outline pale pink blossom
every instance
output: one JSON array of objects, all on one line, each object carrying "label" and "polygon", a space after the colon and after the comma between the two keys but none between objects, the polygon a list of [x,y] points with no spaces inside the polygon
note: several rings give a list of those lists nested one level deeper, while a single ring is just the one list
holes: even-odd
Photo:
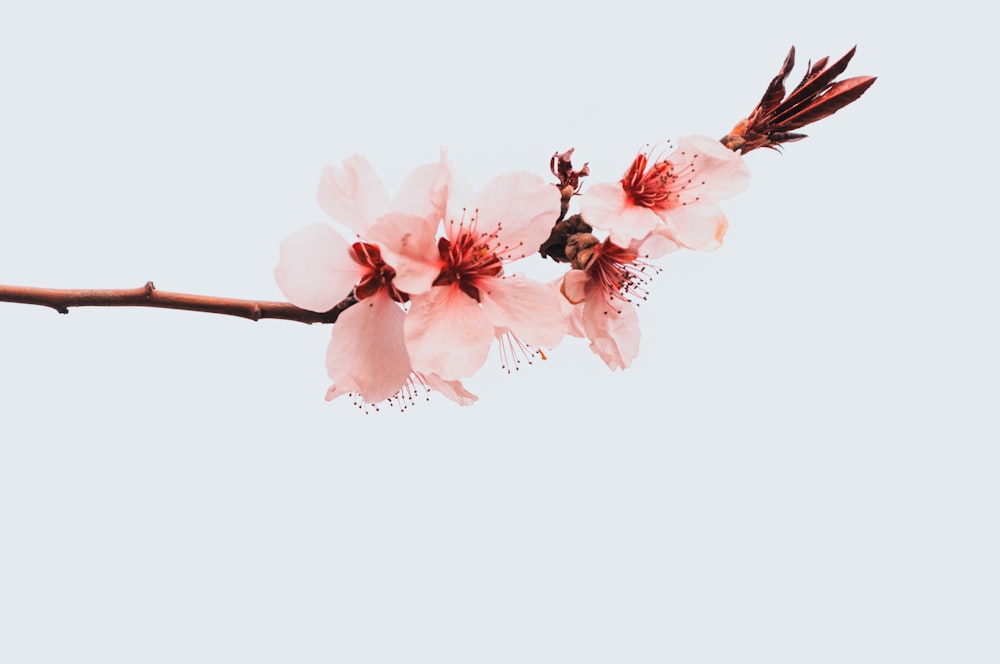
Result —
[{"label": "pale pink blossom", "polygon": [[[352,393],[362,406],[388,400],[404,408],[420,391],[436,390],[464,406],[478,399],[456,381],[448,381],[430,373],[414,372],[406,346],[404,332],[406,294],[394,285],[395,270],[384,261],[379,245],[369,242],[349,243],[327,225],[312,225],[292,235],[282,243],[280,259],[275,274],[279,287],[292,304],[315,311],[328,311],[352,293],[357,302],[342,312],[334,325],[327,353],[327,370],[334,383],[327,393],[327,400]],[[437,224],[445,207],[449,170],[441,163],[414,169],[393,201],[365,158],[356,156],[345,161],[342,167],[325,167],[318,196],[323,210],[359,234],[365,234],[381,215],[391,214],[409,220],[417,226],[430,220]]]},{"label": "pale pink blossom", "polygon": [[561,207],[558,189],[529,173],[509,173],[495,178],[477,194],[459,180],[450,186],[443,236],[437,237],[439,225],[427,218],[421,225],[412,217],[390,214],[383,216],[369,233],[380,242],[398,271],[394,282],[412,296],[405,323],[406,344],[415,369],[453,380],[473,375],[484,363],[496,333],[508,333],[531,347],[553,347],[566,332],[558,298],[544,285],[519,275],[504,276],[504,265],[536,252],[539,245],[547,238]]},{"label": "pale pink blossom", "polygon": [[688,249],[711,250],[720,246],[729,224],[717,201],[732,197],[745,189],[749,181],[749,173],[740,155],[724,147],[715,139],[694,135],[680,138],[674,151],[666,157],[650,162],[650,156],[644,152],[639,153],[619,183],[601,183],[589,187],[583,196],[580,205],[582,216],[592,227],[608,231],[610,239],[619,246],[627,246],[652,234],[659,234]]},{"label": "pale pink blossom", "polygon": [[[435,224],[443,217],[452,173],[444,160],[415,168],[405,180],[395,198],[391,199],[386,188],[369,162],[363,156],[353,155],[339,166],[327,165],[322,172],[317,195],[321,208],[333,219],[367,241],[367,232],[378,218],[391,212],[396,218],[409,222],[412,227],[421,227],[420,220]],[[350,245],[328,225],[316,224],[289,236],[282,243],[282,257],[275,272],[280,287],[287,298],[298,306],[315,311],[327,311],[347,296],[369,268],[358,263],[357,258],[349,253]]]},{"label": "pale pink blossom", "polygon": [[644,247],[638,243],[633,243],[634,248],[628,249],[618,246],[607,239],[592,247],[592,254],[585,269],[571,269],[557,284],[564,298],[563,310],[568,322],[568,333],[574,336],[589,338],[591,350],[602,358],[612,370],[628,368],[639,352],[640,332],[638,317],[634,300],[647,298],[646,284],[653,268],[640,258]]},{"label": "pale pink blossom", "polygon": [[326,399],[330,400],[346,394],[357,394],[366,405],[387,400],[404,409],[421,392],[437,391],[460,405],[470,405],[478,399],[458,381],[446,381],[432,374],[425,374],[413,371],[404,340],[404,311],[385,289],[379,289],[375,294],[346,309],[337,319],[327,351],[327,369],[333,384],[327,392]]}]

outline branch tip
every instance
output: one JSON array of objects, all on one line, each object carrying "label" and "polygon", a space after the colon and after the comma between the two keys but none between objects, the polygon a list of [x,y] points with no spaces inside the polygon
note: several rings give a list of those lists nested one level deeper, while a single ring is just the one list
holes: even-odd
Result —
[{"label": "branch tip", "polygon": [[785,143],[800,140],[806,136],[793,131],[831,115],[858,99],[876,81],[874,76],[858,76],[837,81],[833,80],[843,73],[856,52],[856,45],[831,65],[827,56],[807,64],[806,73],[798,85],[786,97],[784,84],[794,65],[795,52],[794,45],[789,51],[777,75],[771,80],[760,101],[749,115],[738,123],[721,141],[726,147],[742,154],[761,147],[777,150]]}]

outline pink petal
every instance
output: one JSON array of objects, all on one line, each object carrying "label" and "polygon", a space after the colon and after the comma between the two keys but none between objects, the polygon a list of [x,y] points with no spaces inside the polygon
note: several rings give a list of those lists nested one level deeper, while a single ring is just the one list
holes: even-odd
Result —
[{"label": "pink petal", "polygon": [[334,327],[326,358],[328,372],[337,393],[356,392],[368,403],[377,403],[395,395],[409,378],[411,369],[404,339],[404,324],[405,314],[401,307],[381,290],[376,296],[367,298],[345,310],[339,317]]},{"label": "pink petal", "polygon": [[678,244],[670,237],[665,234],[661,226],[641,241],[636,243],[635,250],[638,256],[648,259],[652,259],[659,258],[680,248]]},{"label": "pink petal", "polygon": [[581,214],[585,221],[595,228],[608,231],[611,241],[625,248],[634,240],[642,239],[659,225],[659,217],[650,209],[632,204],[627,198],[624,190],[620,183],[600,183],[589,188],[583,196],[580,203]]},{"label": "pink petal", "polygon": [[686,248],[705,251],[714,250],[721,246],[728,224],[726,217],[719,206],[710,202],[703,202],[698,204],[681,206],[663,212],[664,227],[657,231],[670,238]]},{"label": "pink petal", "polygon": [[376,218],[387,211],[389,204],[389,195],[384,185],[368,161],[360,155],[354,155],[344,161],[342,167],[327,165],[323,169],[318,190],[318,201],[323,211],[334,220],[345,225],[358,235],[363,235],[368,226],[372,224]]},{"label": "pink petal", "polygon": [[332,384],[328,389],[325,395],[325,401],[331,401],[345,395],[350,394],[352,390],[350,390],[336,384]]},{"label": "pink petal", "polygon": [[477,202],[477,192],[470,182],[456,172],[451,181],[445,216],[446,231],[450,225],[448,222],[454,221],[455,227],[462,221],[469,221],[476,208]]},{"label": "pink petal", "polygon": [[[740,155],[722,145],[718,140],[706,136],[692,135],[679,138],[677,142],[677,150],[668,158],[675,163],[679,161],[689,161],[694,157],[694,183],[686,188],[682,200],[690,201],[696,196],[703,200],[718,201],[733,197],[746,189],[749,184],[750,175],[743,159]],[[681,151],[686,154],[680,156]]]},{"label": "pink petal", "polygon": [[575,305],[584,301],[587,296],[587,287],[589,283],[589,278],[584,270],[576,269],[570,269],[564,276],[561,282],[560,291],[566,300],[570,303]]},{"label": "pink petal", "polygon": [[584,305],[569,305],[569,310],[563,309],[566,314],[567,334],[575,337],[582,338],[586,337],[586,333],[583,324],[583,315]]},{"label": "pink petal", "polygon": [[446,381],[434,374],[430,374],[421,376],[429,387],[462,406],[468,406],[478,401],[478,397],[464,388],[463,384],[459,381]]},{"label": "pink petal", "polygon": [[369,230],[366,237],[381,244],[386,262],[395,269],[396,275],[393,282],[396,287],[411,295],[426,292],[438,275],[443,264],[437,246],[436,232],[440,224],[436,219],[398,213],[389,213],[380,218]]},{"label": "pink petal", "polygon": [[591,341],[590,347],[593,352],[599,355],[612,370],[626,369],[639,352],[640,331],[638,317],[635,307],[630,303],[619,303],[615,309],[609,306],[601,299],[590,299],[584,306],[583,324],[586,335]]},{"label": "pink petal", "polygon": [[630,206],[625,209],[619,217],[608,229],[610,241],[622,247],[627,247],[634,241],[642,239],[660,225],[660,219],[653,210],[639,206]]},{"label": "pink petal", "polygon": [[536,175],[525,172],[511,172],[497,177],[490,181],[475,199],[474,209],[478,211],[479,232],[489,232],[499,227],[498,238],[501,250],[497,252],[505,262],[512,261],[536,253],[540,244],[547,239],[560,212],[560,195],[557,188]]},{"label": "pink petal", "polygon": [[328,311],[350,294],[364,272],[364,268],[351,258],[349,252],[350,246],[341,235],[325,224],[315,224],[302,229],[284,239],[281,244],[279,262],[274,272],[277,283],[284,296],[296,306],[318,312]]},{"label": "pink petal", "polygon": [[491,279],[489,284],[482,292],[482,308],[495,327],[508,329],[526,344],[535,347],[555,347],[566,333],[566,324],[563,317],[558,296],[547,286],[519,275],[506,278]]},{"label": "pink petal", "polygon": [[[582,315],[583,303],[574,304],[567,298],[563,291],[565,280],[570,274],[579,273],[584,277],[579,288],[584,288],[587,282],[585,275],[582,270],[571,270],[563,277],[549,283],[547,286],[559,295],[560,307],[564,320],[567,326],[567,334],[577,337],[584,337],[585,333],[582,326]],[[571,290],[575,292],[576,286],[571,286]],[[574,276],[573,281],[577,280]]]},{"label": "pink petal", "polygon": [[471,376],[485,363],[494,335],[494,327],[477,302],[465,294],[456,286],[440,286],[432,288],[426,293],[412,297],[405,324],[405,338],[414,370],[426,374],[437,373],[443,380],[454,380]]},{"label": "pink petal", "polygon": [[391,205],[390,211],[423,217],[437,224],[444,216],[453,177],[452,170],[442,155],[442,160],[438,163],[421,166],[412,171],[402,185]]},{"label": "pink petal", "polygon": [[620,183],[598,183],[588,187],[580,199],[580,213],[589,225],[603,230],[609,228],[622,213],[628,204],[624,189]]}]

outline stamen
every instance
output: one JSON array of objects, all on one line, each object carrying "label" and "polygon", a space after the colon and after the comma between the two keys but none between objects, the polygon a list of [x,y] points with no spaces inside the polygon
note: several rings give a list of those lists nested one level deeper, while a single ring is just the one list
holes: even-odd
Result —
[{"label": "stamen", "polygon": [[624,301],[638,306],[640,302],[648,300],[649,292],[647,285],[653,276],[649,273],[660,274],[661,269],[638,258],[636,253],[613,244],[608,239],[594,248],[594,257],[587,271],[589,278],[596,282],[604,293],[607,305],[618,314],[623,312],[618,308]]},{"label": "stamen", "polygon": [[497,242],[500,226],[489,232],[478,233],[478,209],[473,212],[467,223],[466,217],[467,211],[463,209],[463,214],[457,225],[454,219],[449,220],[447,237],[440,238],[438,242],[438,251],[444,265],[433,283],[436,286],[455,284],[470,297],[481,302],[481,285],[484,280],[502,275],[503,269],[502,260],[499,255]]},{"label": "stamen", "polygon": [[533,365],[533,359],[536,355],[543,360],[547,360],[546,355],[539,349],[535,349],[521,341],[514,333],[506,329],[503,333],[497,334],[497,339],[501,362],[501,369],[510,374],[519,371],[521,363],[525,362],[529,365]]},{"label": "stamen", "polygon": [[381,411],[379,404],[384,404],[391,408],[396,409],[401,413],[414,406],[419,398],[424,395],[424,401],[430,401],[431,388],[423,376],[413,371],[396,393],[383,402],[371,403],[364,400],[360,393],[356,392],[348,393],[352,400],[352,404],[367,415],[373,410],[377,413]]},{"label": "stamen", "polygon": [[634,205],[654,209],[663,209],[695,202],[699,197],[692,199],[682,196],[687,190],[706,184],[703,179],[696,185],[697,164],[700,155],[680,151],[676,162],[660,156],[652,160],[647,148],[638,154],[626,172],[621,181],[624,190]]}]

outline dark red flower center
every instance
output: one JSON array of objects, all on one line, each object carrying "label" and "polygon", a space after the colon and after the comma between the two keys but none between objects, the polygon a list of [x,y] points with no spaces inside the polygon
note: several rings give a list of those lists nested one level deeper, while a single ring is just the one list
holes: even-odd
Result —
[{"label": "dark red flower center", "polygon": [[660,270],[639,259],[635,251],[617,246],[607,239],[595,247],[592,261],[586,269],[588,277],[604,292],[608,304],[614,307],[617,302],[633,302],[637,300],[647,300],[649,292],[646,287],[651,276],[650,272]]},{"label": "dark red flower center", "polygon": [[432,285],[441,286],[455,284],[466,294],[477,301],[481,301],[481,280],[500,276],[503,271],[503,263],[489,243],[495,238],[489,234],[477,235],[469,230],[462,230],[455,235],[453,240],[446,237],[439,238],[438,251],[444,265]]},{"label": "dark red flower center", "polygon": [[409,300],[409,295],[400,291],[391,283],[396,273],[394,269],[385,263],[381,255],[381,251],[377,245],[360,242],[356,242],[351,247],[351,256],[357,262],[368,270],[355,287],[354,294],[358,301],[373,296],[381,289],[386,289],[390,297],[397,302],[405,302]]},{"label": "dark red flower center", "polygon": [[666,159],[659,159],[650,165],[648,154],[640,153],[627,170],[621,182],[627,196],[634,205],[649,208],[667,208],[685,204],[681,199],[681,193],[693,183],[694,163],[697,159],[696,154],[685,167],[678,170],[674,163]]}]

